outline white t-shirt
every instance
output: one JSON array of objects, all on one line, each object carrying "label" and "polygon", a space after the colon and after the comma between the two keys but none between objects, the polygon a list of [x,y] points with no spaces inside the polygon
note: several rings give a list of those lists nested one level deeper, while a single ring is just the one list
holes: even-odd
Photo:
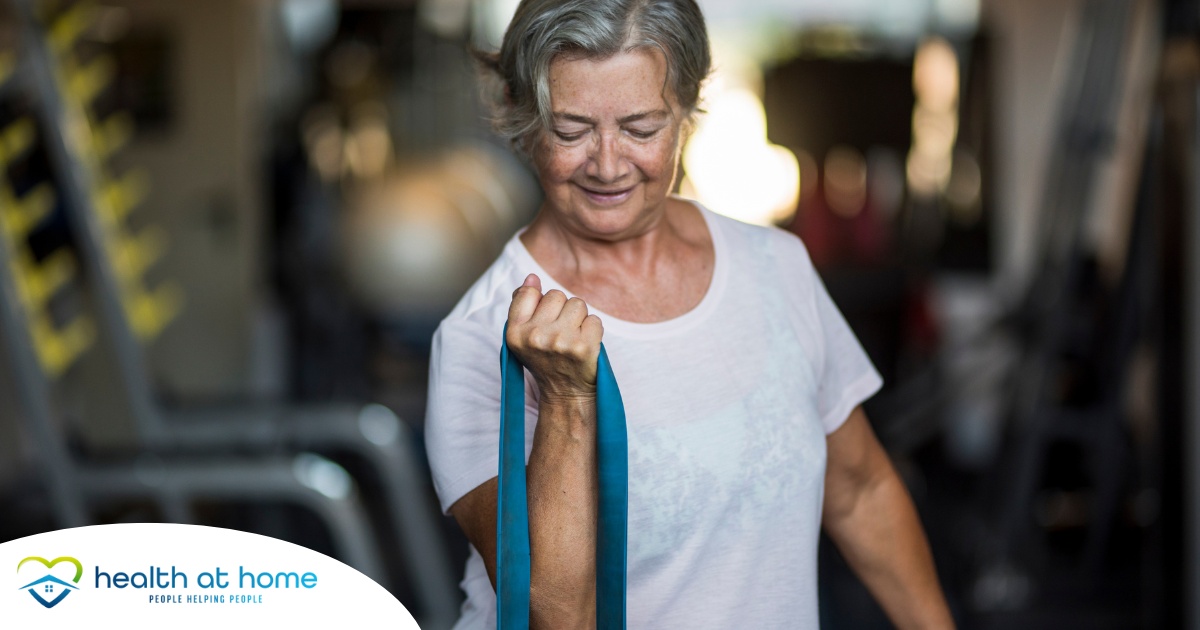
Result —
[{"label": "white t-shirt", "polygon": [[[701,303],[683,316],[652,324],[622,321],[591,308],[604,324],[604,343],[623,397],[628,423],[629,476],[627,626],[634,629],[818,628],[817,559],[826,457],[826,435],[841,426],[853,408],[874,393],[883,383],[822,285],[800,240],[788,232],[741,223],[702,209],[716,251],[713,278]],[[512,294],[530,272],[540,275],[543,290],[556,288],[570,294],[538,265],[516,235],[440,326],[433,338],[426,432],[433,479],[443,509],[497,474],[500,401],[500,344]],[[457,628],[467,630],[495,629],[495,595],[478,552],[472,547],[462,586],[467,596]],[[526,372],[526,458],[531,448],[537,417],[537,391]]]}]

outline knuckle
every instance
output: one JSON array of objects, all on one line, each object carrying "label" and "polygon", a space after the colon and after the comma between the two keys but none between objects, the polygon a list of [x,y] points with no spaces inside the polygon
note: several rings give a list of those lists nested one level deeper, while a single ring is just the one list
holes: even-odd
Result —
[{"label": "knuckle", "polygon": [[564,336],[559,335],[554,338],[552,347],[555,352],[561,354],[571,354],[574,345],[572,341]]},{"label": "knuckle", "polygon": [[520,352],[532,347],[526,336],[520,335],[514,335],[510,333],[510,335],[507,340],[508,346],[513,350]]},{"label": "knuckle", "polygon": [[557,289],[552,289],[546,292],[546,297],[552,297],[556,300],[562,298],[560,299],[566,300],[566,295],[561,291]]},{"label": "knuckle", "polygon": [[545,330],[541,329],[534,329],[528,333],[527,338],[529,347],[543,349],[550,346],[551,340]]}]

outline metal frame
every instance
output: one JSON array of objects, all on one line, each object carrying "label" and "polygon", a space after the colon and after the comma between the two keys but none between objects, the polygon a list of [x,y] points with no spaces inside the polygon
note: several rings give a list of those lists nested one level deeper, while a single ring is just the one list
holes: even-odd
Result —
[{"label": "metal frame", "polygon": [[[62,527],[75,527],[91,523],[90,505],[115,499],[146,498],[157,502],[166,516],[178,522],[192,522],[189,501],[200,498],[227,499],[283,499],[305,506],[323,519],[345,561],[373,579],[381,580],[385,574],[370,540],[369,523],[349,475],[335,464],[311,454],[263,460],[207,457],[193,463],[166,463],[135,459],[102,466],[90,465],[72,458],[61,435],[55,429],[52,386],[39,364],[26,324],[26,317],[10,271],[11,253],[7,238],[0,236],[0,326],[19,403],[18,415],[24,432],[32,439],[57,520]],[[323,491],[313,469],[328,478],[343,475],[338,492]]]},{"label": "metal frame", "polygon": [[1184,257],[1187,262],[1183,275],[1185,316],[1184,326],[1186,342],[1183,381],[1186,394],[1184,422],[1185,507],[1184,538],[1186,561],[1184,595],[1186,609],[1184,615],[1188,627],[1200,630],[1200,423],[1200,327],[1200,89],[1198,85],[1192,105],[1193,126],[1190,151],[1192,175],[1187,193],[1190,212],[1185,213]]},{"label": "metal frame", "polygon": [[1067,433],[1084,438],[1094,425],[1108,418],[1090,415],[1083,427],[1048,401],[1046,382],[1063,338],[1071,325],[1071,312],[1067,305],[1069,292],[1080,269],[1084,210],[1089,206],[1098,161],[1113,129],[1113,113],[1121,77],[1120,62],[1130,6],[1125,0],[1098,0],[1084,4],[1071,67],[1076,70],[1059,109],[1056,127],[1061,135],[1052,155],[1041,206],[1044,212],[1041,269],[1029,291],[1023,307],[1034,324],[1015,376],[1014,412],[1018,437],[1014,480],[1005,495],[996,552],[1002,562],[1011,558],[1026,537],[1027,521],[1048,445],[1055,436]]},{"label": "metal frame", "polygon": [[141,349],[124,312],[115,271],[104,249],[105,235],[90,194],[95,174],[71,145],[64,131],[82,114],[63,98],[56,85],[54,67],[41,26],[33,16],[30,0],[14,0],[25,30],[22,48],[23,77],[29,80],[43,111],[49,154],[57,174],[63,178],[60,191],[78,242],[81,264],[90,282],[99,317],[100,334],[108,338],[115,354],[117,375],[132,411],[139,444],[145,449],[162,453],[251,449],[263,454],[297,449],[346,450],[356,454],[373,467],[382,485],[393,534],[401,544],[408,574],[420,603],[431,618],[452,620],[457,614],[458,591],[438,524],[438,514],[423,487],[426,476],[411,437],[411,430],[392,414],[381,414],[379,406],[340,405],[319,408],[272,406],[217,411],[164,414],[154,400]]}]

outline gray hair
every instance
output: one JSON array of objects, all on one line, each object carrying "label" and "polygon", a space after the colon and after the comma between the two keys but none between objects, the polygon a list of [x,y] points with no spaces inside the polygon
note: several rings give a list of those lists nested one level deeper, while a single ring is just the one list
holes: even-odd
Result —
[{"label": "gray hair", "polygon": [[510,141],[519,153],[529,155],[539,134],[549,129],[552,122],[548,74],[551,63],[557,55],[566,54],[583,58],[604,59],[622,52],[649,47],[658,48],[666,57],[667,75],[664,90],[669,89],[690,123],[698,109],[700,85],[710,72],[711,57],[704,18],[695,0],[522,0],[507,30],[499,53],[477,53],[477,57],[503,85],[494,87],[492,98],[493,127],[500,136]]}]

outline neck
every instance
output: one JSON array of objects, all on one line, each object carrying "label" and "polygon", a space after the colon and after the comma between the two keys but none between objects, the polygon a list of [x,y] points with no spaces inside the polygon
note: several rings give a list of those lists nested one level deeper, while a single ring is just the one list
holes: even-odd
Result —
[{"label": "neck", "polygon": [[630,274],[647,277],[643,274],[653,273],[657,260],[671,250],[671,244],[679,238],[679,232],[666,208],[673,202],[669,199],[664,202],[662,211],[643,223],[634,225],[619,235],[600,237],[581,233],[565,222],[554,211],[543,206],[521,238],[526,247],[553,276],[564,282],[595,277],[601,275],[609,277]]}]

